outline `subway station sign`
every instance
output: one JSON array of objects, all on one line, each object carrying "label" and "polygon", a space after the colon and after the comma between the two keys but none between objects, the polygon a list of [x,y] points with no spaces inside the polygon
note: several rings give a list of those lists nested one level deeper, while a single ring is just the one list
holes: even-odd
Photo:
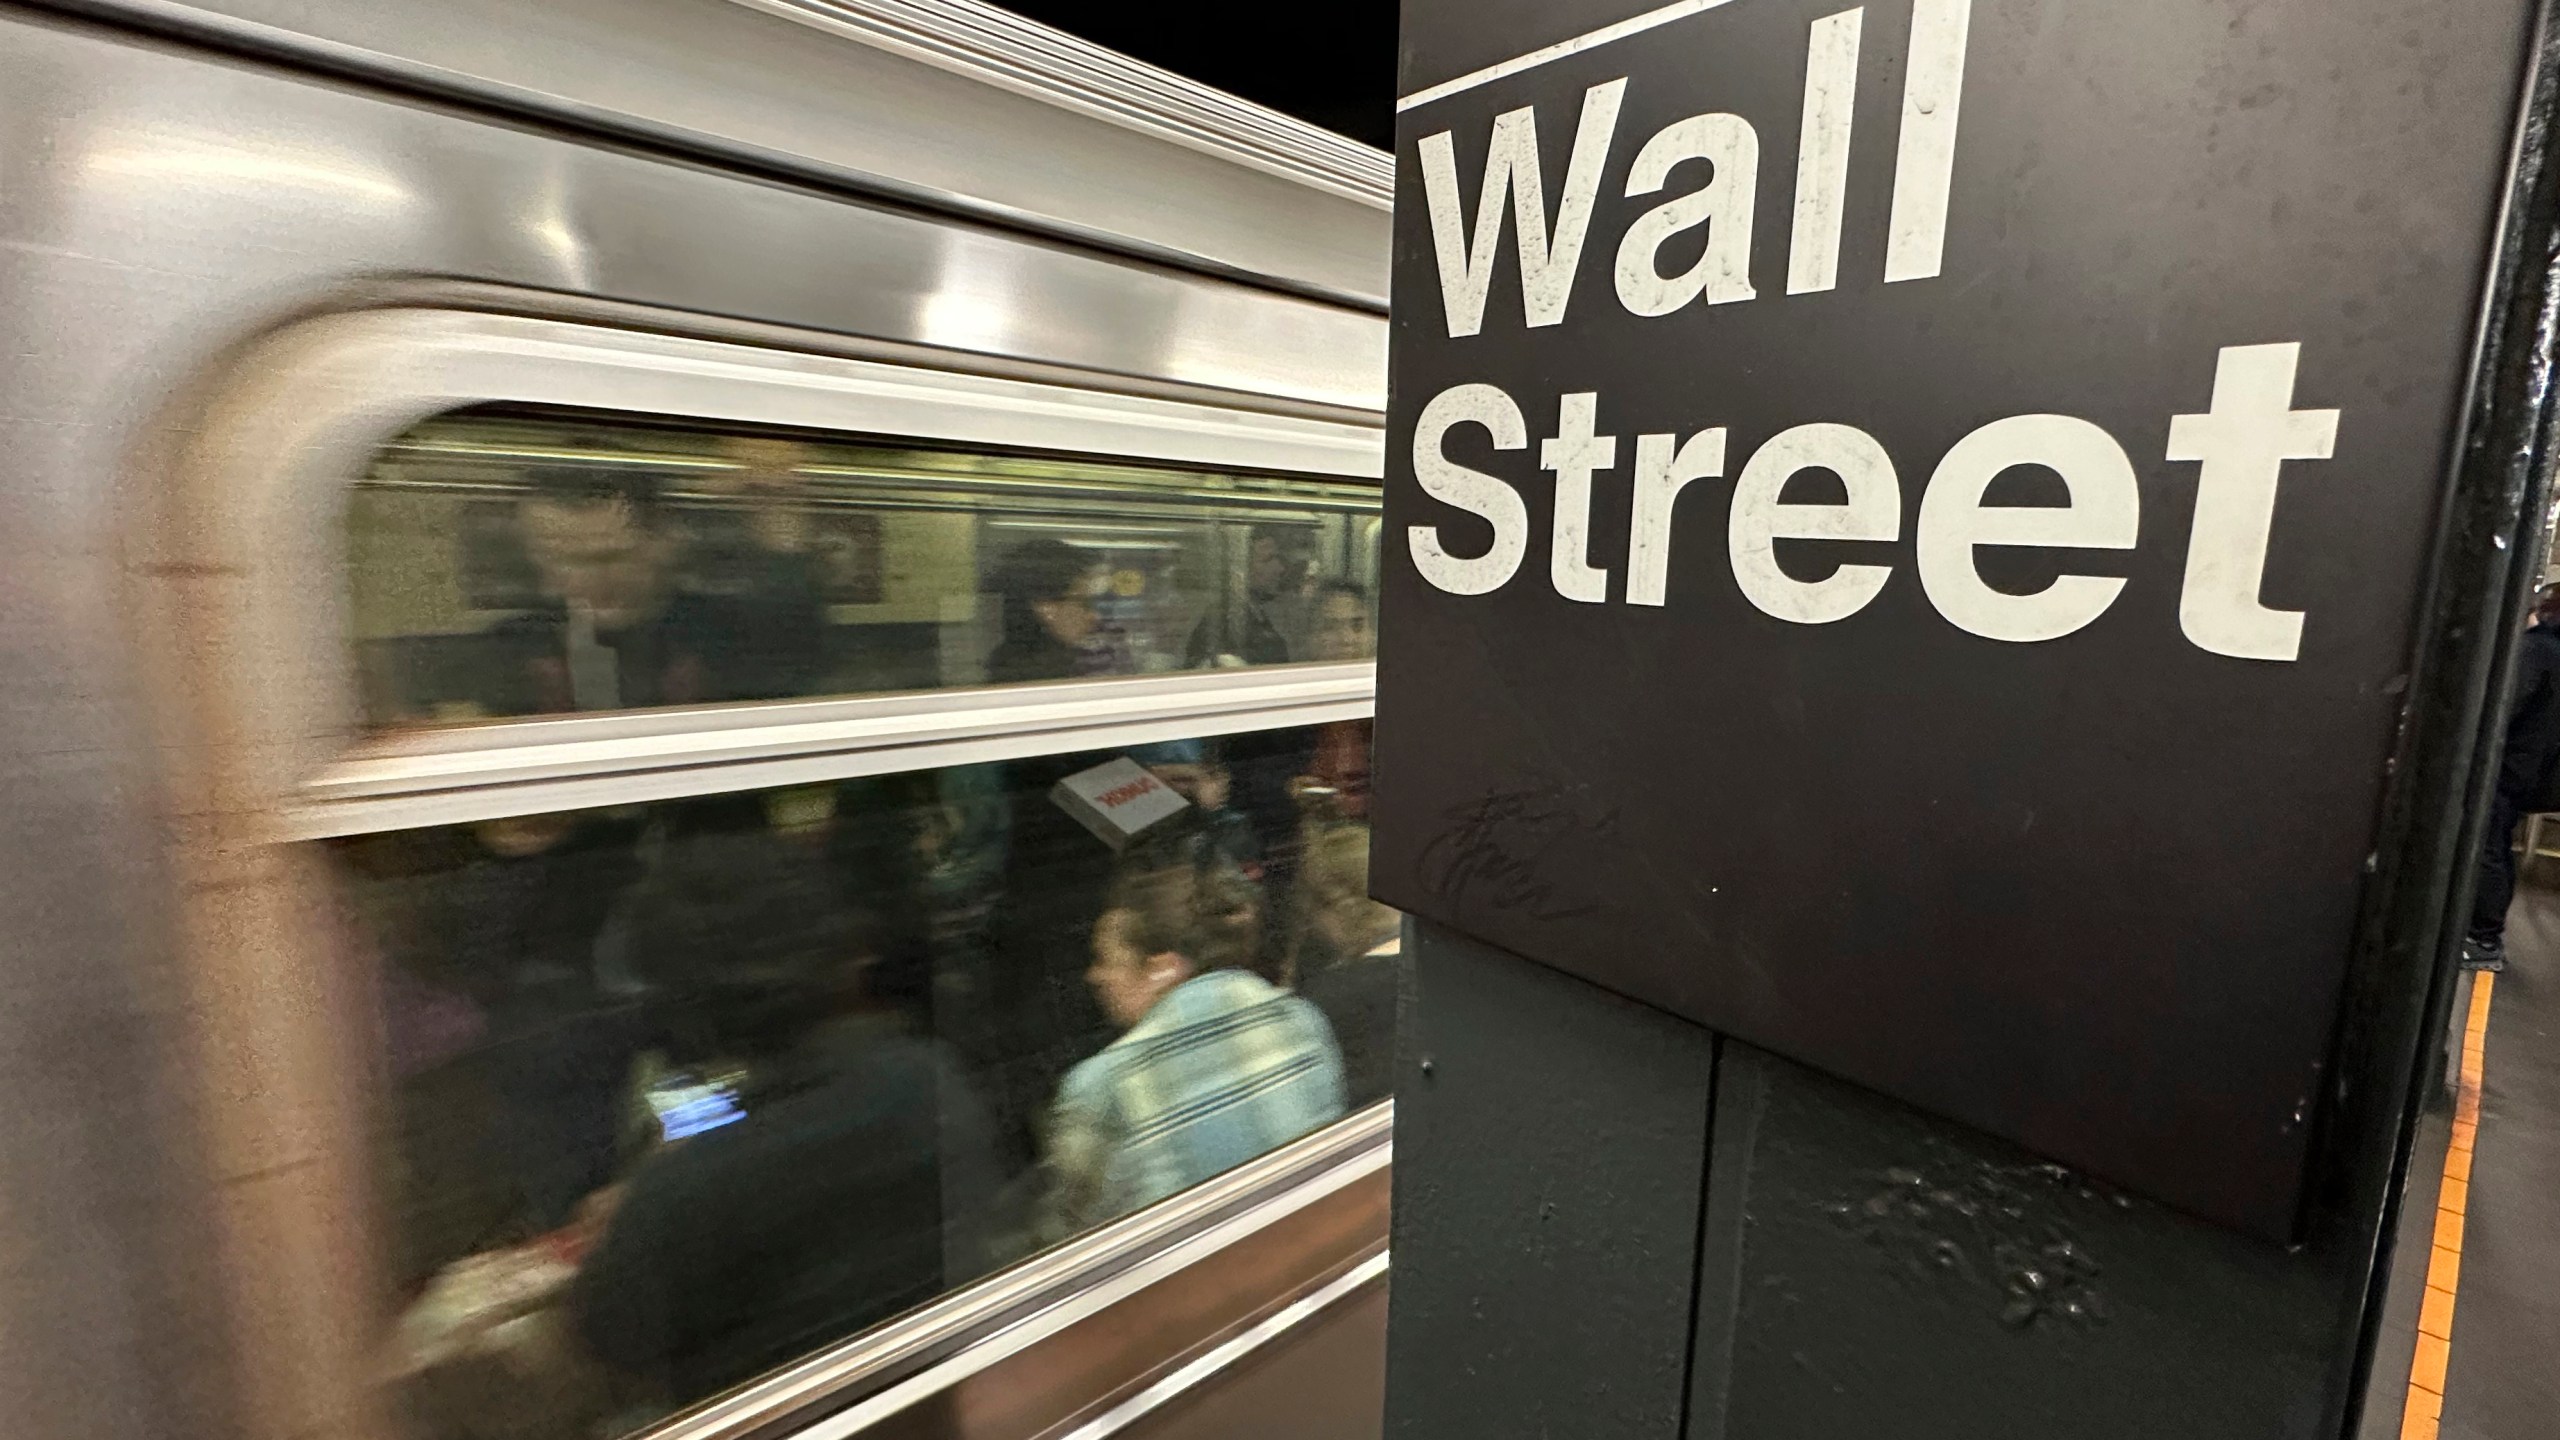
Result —
[{"label": "subway station sign", "polygon": [[2295,1211],[2481,325],[2531,28],[2525,0],[2394,0],[1694,0],[1669,6],[1406,0],[1374,884],[1405,909],[2225,1222],[2280,1235]]}]

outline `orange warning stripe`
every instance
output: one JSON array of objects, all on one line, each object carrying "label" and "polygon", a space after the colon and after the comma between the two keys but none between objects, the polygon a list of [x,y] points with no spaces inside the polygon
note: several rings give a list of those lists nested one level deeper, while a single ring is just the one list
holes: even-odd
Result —
[{"label": "orange warning stripe", "polygon": [[2402,1440],[2436,1440],[2443,1402],[2458,1287],[2469,1180],[2479,1118],[2488,1020],[2496,977],[2493,972],[2477,972],[2465,1026],[2455,1112],[2439,1195],[2433,1241],[2401,1433]]}]

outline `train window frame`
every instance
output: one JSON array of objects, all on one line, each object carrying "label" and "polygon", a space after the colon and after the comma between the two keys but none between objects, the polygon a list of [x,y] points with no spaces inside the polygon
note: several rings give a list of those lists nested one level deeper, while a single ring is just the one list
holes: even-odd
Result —
[{"label": "train window frame", "polygon": [[[263,1377],[283,1406],[317,1424],[377,1431],[369,1353],[378,1298],[362,1250],[372,1221],[361,1097],[344,1083],[363,1063],[337,1022],[360,983],[327,962],[329,921],[310,842],[329,837],[1367,717],[1374,713],[1375,664],[1323,664],[503,721],[366,738],[357,704],[345,520],[358,477],[381,446],[428,417],[482,405],[523,405],[1370,481],[1383,476],[1383,418],[1336,419],[1242,395],[1182,395],[989,374],[954,354],[950,366],[787,349],[512,313],[405,306],[319,315],[250,341],[138,459],[147,517],[127,555],[156,705],[186,970],[234,1305],[296,1361],[296,1375]],[[1388,1163],[1392,1100],[1359,1110],[1205,1185],[1114,1221],[639,1433],[695,1439],[756,1433],[856,1405],[885,1412],[950,1386],[1042,1335],[1081,1286],[1140,1286],[1198,1261]]]},{"label": "train window frame", "polygon": [[[1383,426],[1152,395],[487,312],[408,308],[356,312],[309,320],[267,339],[235,368],[236,382],[212,401],[182,463],[191,478],[147,568],[172,581],[184,636],[226,658],[217,684],[246,703],[221,730],[247,729],[253,786],[289,812],[300,785],[345,756],[362,730],[351,655],[344,520],[358,474],[385,443],[428,417],[481,405],[517,405],[1088,455],[1104,458],[1378,481],[1384,473]],[[670,708],[657,734],[670,754],[682,750],[688,714],[714,729],[729,706]],[[1254,690],[1248,671],[1199,674],[1195,693]],[[1227,716],[1236,730],[1265,729],[1241,709]],[[548,723],[547,719],[489,722],[487,730]]]}]

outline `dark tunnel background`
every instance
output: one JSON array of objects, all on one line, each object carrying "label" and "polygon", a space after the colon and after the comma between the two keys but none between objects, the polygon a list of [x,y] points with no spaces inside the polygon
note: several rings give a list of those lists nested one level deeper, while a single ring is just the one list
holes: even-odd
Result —
[{"label": "dark tunnel background", "polygon": [[1093,0],[1018,0],[1006,9],[1380,148],[1392,147],[1398,11],[1392,0],[1310,0],[1295,5],[1264,7],[1134,5]]}]

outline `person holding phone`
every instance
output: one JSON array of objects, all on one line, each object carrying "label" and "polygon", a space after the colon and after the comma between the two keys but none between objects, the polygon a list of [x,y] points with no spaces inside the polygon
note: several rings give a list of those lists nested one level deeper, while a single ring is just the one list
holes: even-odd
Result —
[{"label": "person holding phone", "polygon": [[655,1093],[661,1140],[587,1218],[595,1233],[570,1297],[579,1331],[596,1357],[663,1404],[680,1405],[710,1395],[927,1300],[993,1266],[991,1212],[1003,1181],[987,1119],[949,1052],[872,993],[873,930],[819,856],[754,835],[694,836],[645,882],[631,921],[634,965],[660,998],[662,1022],[690,1057],[714,1057]]}]

